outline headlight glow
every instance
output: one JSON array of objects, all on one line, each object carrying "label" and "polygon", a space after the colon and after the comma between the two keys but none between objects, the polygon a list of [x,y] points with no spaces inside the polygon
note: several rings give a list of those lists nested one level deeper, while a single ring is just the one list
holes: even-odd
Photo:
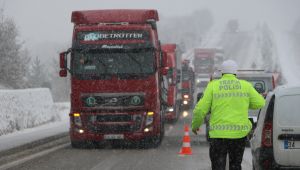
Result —
[{"label": "headlight glow", "polygon": [[173,112],[174,110],[174,108],[172,107],[170,107],[166,110],[169,112]]},{"label": "headlight glow", "polygon": [[183,112],[183,117],[187,117],[188,116],[188,112],[186,111]]}]

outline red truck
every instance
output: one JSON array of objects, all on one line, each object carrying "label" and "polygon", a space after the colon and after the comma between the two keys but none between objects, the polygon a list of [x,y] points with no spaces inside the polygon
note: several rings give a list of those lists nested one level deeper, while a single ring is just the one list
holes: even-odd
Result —
[{"label": "red truck", "polygon": [[166,55],[167,60],[167,64],[168,72],[166,76],[168,88],[167,107],[166,115],[165,116],[166,120],[170,121],[174,121],[178,120],[180,111],[180,103],[181,99],[180,90],[180,86],[179,86],[181,81],[180,78],[180,72],[178,68],[181,64],[181,55],[177,48],[176,44],[164,44],[163,46],[162,44],[162,49],[167,56]]},{"label": "red truck", "polygon": [[157,10],[91,10],[87,11],[73,11],[71,20],[74,24],[72,43],[72,47],[67,51],[60,53],[60,77],[66,77],[69,70],[71,76],[71,97],[70,124],[70,133],[71,145],[74,147],[80,147],[90,141],[97,144],[101,141],[109,141],[112,143],[132,142],[144,145],[158,146],[164,135],[164,116],[166,108],[166,90],[163,83],[163,74],[167,74],[164,66],[166,61],[163,57],[157,31],[156,23],[159,19]]},{"label": "red truck", "polygon": [[183,60],[182,65],[181,75],[182,75],[181,91],[182,99],[182,109],[187,110],[193,107],[194,99],[195,81],[195,74],[191,66],[190,65],[190,61],[188,60]]},{"label": "red truck", "polygon": [[195,73],[197,76],[198,77],[209,77],[209,75],[213,73],[215,68],[214,68],[215,63],[214,59],[215,61],[216,50],[212,48],[198,48],[194,50],[194,59],[193,63],[194,65]]}]

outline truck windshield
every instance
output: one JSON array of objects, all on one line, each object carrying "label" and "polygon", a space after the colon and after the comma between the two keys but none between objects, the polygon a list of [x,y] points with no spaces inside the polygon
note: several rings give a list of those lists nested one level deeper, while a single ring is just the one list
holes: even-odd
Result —
[{"label": "truck windshield", "polygon": [[191,79],[190,76],[190,75],[189,71],[183,71],[182,74],[182,79],[183,81],[187,81]]},{"label": "truck windshield", "polygon": [[200,66],[206,65],[204,66],[208,65],[212,65],[213,63],[213,59],[209,57],[205,57],[201,58],[195,58],[195,67]]},{"label": "truck windshield", "polygon": [[147,49],[141,49],[139,50],[132,50],[128,51],[120,50],[107,50],[103,51],[97,50],[92,50],[85,52],[80,51],[76,51],[74,54],[73,66],[72,70],[76,77],[77,76],[91,75],[96,76],[111,75],[131,75],[129,74],[140,75],[151,74],[155,72],[154,65],[154,54],[153,50]]}]

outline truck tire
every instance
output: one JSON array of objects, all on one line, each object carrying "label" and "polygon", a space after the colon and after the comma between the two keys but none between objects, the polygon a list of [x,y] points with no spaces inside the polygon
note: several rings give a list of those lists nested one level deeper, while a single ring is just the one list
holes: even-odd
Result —
[{"label": "truck tire", "polygon": [[165,131],[164,126],[164,119],[162,115],[161,120],[160,129],[160,133],[156,136],[150,137],[143,140],[139,141],[138,146],[140,148],[146,149],[151,148],[157,148],[161,143],[163,139]]},{"label": "truck tire", "polygon": [[150,143],[152,143],[152,147],[154,148],[158,147],[161,143],[163,139],[165,132],[164,123],[164,119],[162,115],[161,117],[160,131],[159,135],[152,138],[152,142]]}]

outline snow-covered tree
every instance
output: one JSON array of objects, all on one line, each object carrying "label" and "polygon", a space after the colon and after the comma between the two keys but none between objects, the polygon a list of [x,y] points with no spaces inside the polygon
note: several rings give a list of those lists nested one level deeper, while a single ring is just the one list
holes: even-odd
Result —
[{"label": "snow-covered tree", "polygon": [[26,80],[27,66],[29,60],[28,53],[22,49],[22,43],[18,39],[18,31],[14,21],[11,19],[5,17],[2,10],[0,10],[0,76],[0,83],[6,86],[13,88],[23,88],[27,86]]},{"label": "snow-covered tree", "polygon": [[30,72],[28,77],[31,87],[46,87],[50,85],[46,85],[48,81],[48,74],[46,74],[46,70],[44,65],[41,62],[39,58],[40,57],[36,57],[31,65]]}]

